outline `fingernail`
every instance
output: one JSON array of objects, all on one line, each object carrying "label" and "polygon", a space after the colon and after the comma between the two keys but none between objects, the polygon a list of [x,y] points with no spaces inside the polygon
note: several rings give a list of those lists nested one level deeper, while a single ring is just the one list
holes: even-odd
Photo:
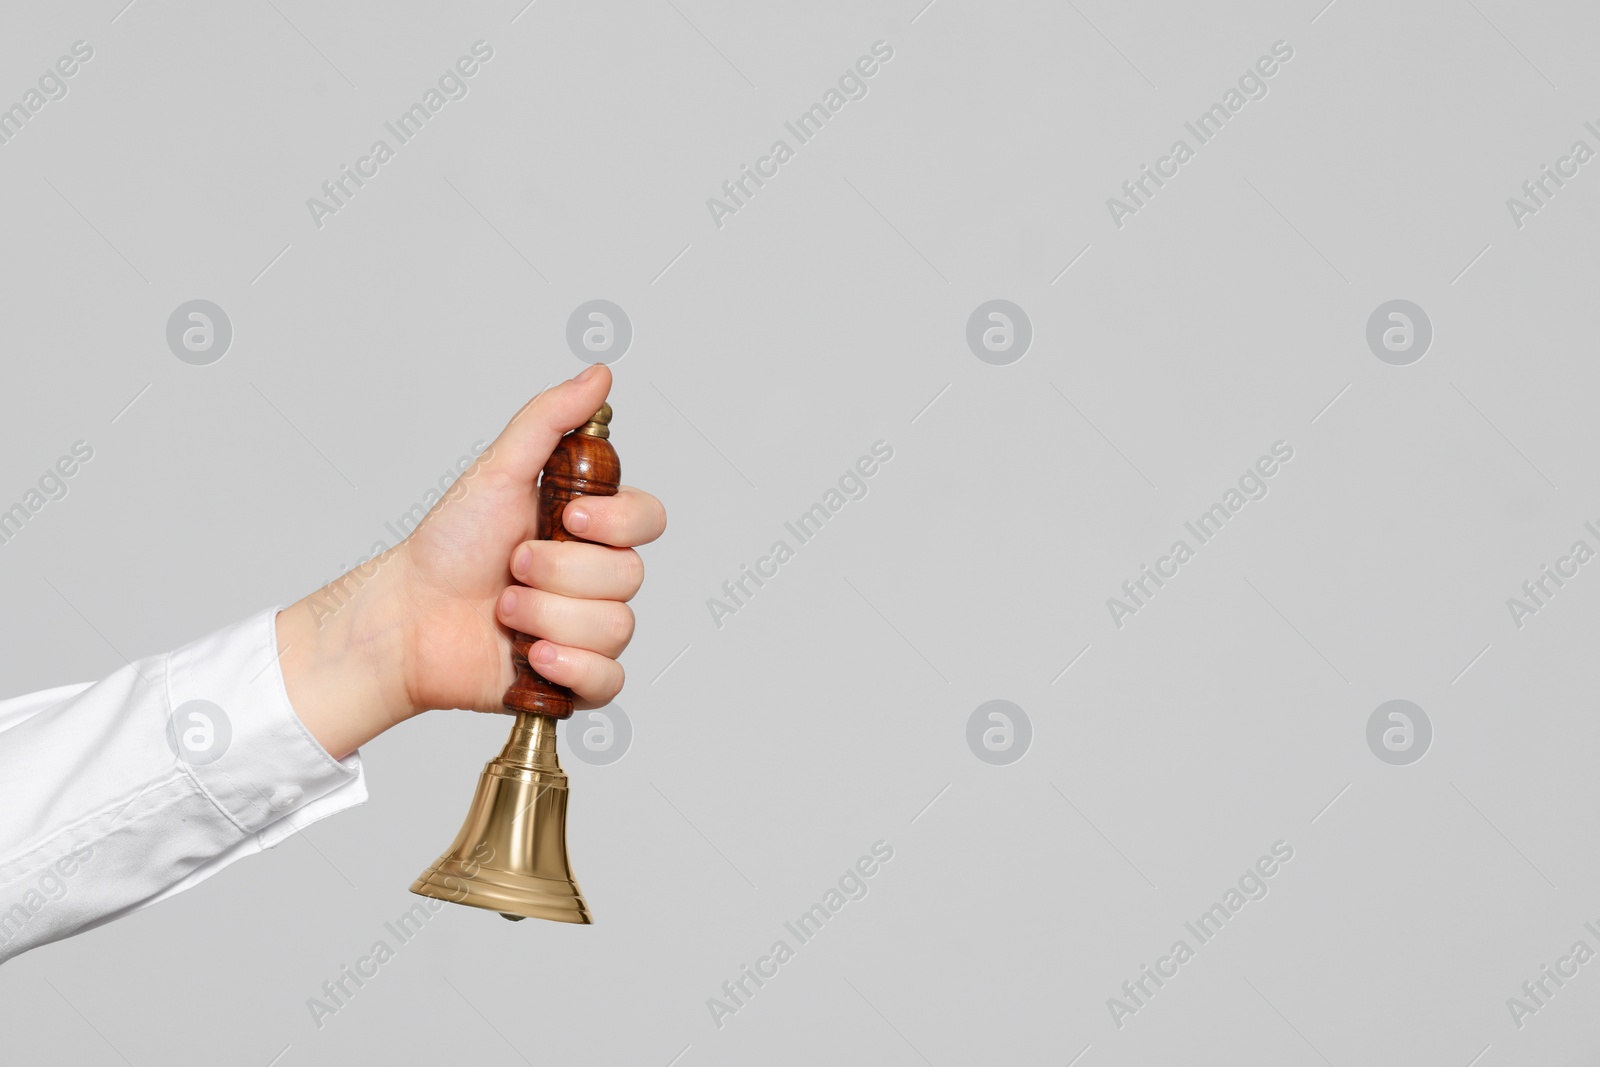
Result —
[{"label": "fingernail", "polygon": [[599,364],[592,364],[586,370],[575,376],[574,381],[581,383],[585,383],[591,380],[599,371]]},{"label": "fingernail", "polygon": [[519,594],[517,588],[508,588],[501,598],[501,614],[508,617],[514,614],[519,600]]},{"label": "fingernail", "polygon": [[572,506],[565,511],[564,524],[569,532],[580,533],[587,531],[590,525],[590,514],[583,506]]},{"label": "fingernail", "polygon": [[531,561],[532,549],[524,543],[515,553],[512,563],[512,570],[514,575],[520,578],[526,578],[531,569]]},{"label": "fingernail", "polygon": [[533,651],[533,658],[534,662],[545,665],[554,663],[557,658],[557,651],[554,646],[548,643],[539,643]]}]

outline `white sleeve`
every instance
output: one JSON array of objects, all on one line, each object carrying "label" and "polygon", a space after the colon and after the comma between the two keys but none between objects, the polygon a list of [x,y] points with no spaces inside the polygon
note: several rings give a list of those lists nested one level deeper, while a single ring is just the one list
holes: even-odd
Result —
[{"label": "white sleeve", "polygon": [[367,800],[359,752],[336,762],[306,729],[289,702],[278,661],[275,621],[278,609],[272,608],[175,651],[133,663],[97,683],[59,688],[0,702],[0,961],[127,914],[189,888],[239,859],[271,847],[305,826]]}]

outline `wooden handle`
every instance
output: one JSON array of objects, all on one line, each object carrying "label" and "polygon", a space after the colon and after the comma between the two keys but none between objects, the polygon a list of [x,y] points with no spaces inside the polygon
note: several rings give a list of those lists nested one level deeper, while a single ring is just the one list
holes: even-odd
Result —
[{"label": "wooden handle", "polygon": [[[575,498],[587,495],[611,496],[617,493],[620,480],[620,461],[608,439],[611,410],[608,403],[584,426],[562,438],[543,469],[538,490],[539,514],[538,539],[565,541],[584,541],[564,527],[562,518],[566,505]],[[573,714],[573,691],[542,678],[528,663],[528,652],[536,637],[513,631],[513,662],[518,677],[502,698],[507,711],[537,714],[563,720]]]}]

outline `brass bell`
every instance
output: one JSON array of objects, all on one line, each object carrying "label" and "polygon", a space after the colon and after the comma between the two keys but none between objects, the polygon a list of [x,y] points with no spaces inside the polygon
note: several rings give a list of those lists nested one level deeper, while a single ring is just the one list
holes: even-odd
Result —
[{"label": "brass bell", "polygon": [[586,925],[592,919],[568,863],[565,835],[568,781],[556,755],[556,720],[543,715],[521,713],[501,755],[486,765],[462,828],[447,852],[410,886],[414,893],[501,912],[508,919],[531,917]]}]

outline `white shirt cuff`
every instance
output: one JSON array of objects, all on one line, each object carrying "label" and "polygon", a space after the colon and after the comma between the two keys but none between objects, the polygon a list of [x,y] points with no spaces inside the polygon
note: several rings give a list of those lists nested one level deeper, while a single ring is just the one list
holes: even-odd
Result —
[{"label": "white shirt cuff", "polygon": [[180,760],[200,788],[243,832],[256,834],[284,817],[288,813],[351,785],[328,815],[367,799],[359,752],[335,761],[305,727],[290,703],[280,666],[275,621],[279,609],[273,607],[172,652],[167,677],[169,706],[173,711],[174,737]]}]

